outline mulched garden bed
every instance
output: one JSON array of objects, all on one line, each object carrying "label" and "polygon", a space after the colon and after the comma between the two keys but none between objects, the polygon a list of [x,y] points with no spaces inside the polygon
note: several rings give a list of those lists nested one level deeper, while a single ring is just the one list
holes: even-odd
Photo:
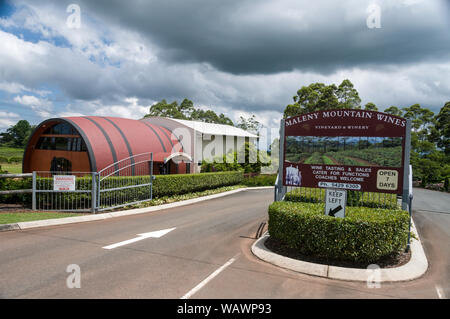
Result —
[{"label": "mulched garden bed", "polygon": [[411,250],[408,253],[404,252],[396,255],[388,256],[384,257],[376,262],[370,263],[357,263],[349,261],[344,261],[334,260],[316,256],[311,256],[302,254],[298,250],[291,248],[287,247],[286,245],[279,241],[270,237],[263,243],[267,248],[273,252],[283,256],[302,261],[320,264],[327,265],[350,268],[354,268],[365,269],[371,264],[376,264],[382,268],[393,268],[401,266],[405,264],[410,260],[411,256]]}]

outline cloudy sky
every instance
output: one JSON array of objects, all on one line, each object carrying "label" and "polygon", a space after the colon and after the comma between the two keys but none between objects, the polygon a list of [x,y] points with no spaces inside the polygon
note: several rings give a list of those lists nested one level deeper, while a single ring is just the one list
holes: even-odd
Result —
[{"label": "cloudy sky", "polygon": [[103,115],[139,118],[148,112],[149,106],[164,98],[170,102],[188,97],[196,105],[225,114],[235,121],[241,116],[253,114],[268,127],[278,127],[282,112],[300,87],[315,82],[338,84],[347,77],[353,82],[364,103],[373,102],[382,110],[392,105],[403,107],[418,103],[436,112],[450,99],[450,4],[448,0],[348,0],[344,1],[274,0],[183,0],[113,1],[109,0],[31,1],[0,1],[0,131],[24,118],[34,124],[50,117],[80,115]]}]

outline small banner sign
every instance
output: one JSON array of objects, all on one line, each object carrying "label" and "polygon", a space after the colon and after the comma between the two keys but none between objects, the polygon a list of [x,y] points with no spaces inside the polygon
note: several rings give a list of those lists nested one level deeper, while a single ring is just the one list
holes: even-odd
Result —
[{"label": "small banner sign", "polygon": [[58,191],[74,191],[76,188],[76,176],[72,175],[54,175],[53,178],[53,190]]},{"label": "small banner sign", "polygon": [[351,190],[402,194],[405,154],[405,142],[407,123],[406,119],[385,113],[363,110],[340,109],[342,110],[324,110],[300,115],[285,119],[284,135],[283,186],[334,188]]}]

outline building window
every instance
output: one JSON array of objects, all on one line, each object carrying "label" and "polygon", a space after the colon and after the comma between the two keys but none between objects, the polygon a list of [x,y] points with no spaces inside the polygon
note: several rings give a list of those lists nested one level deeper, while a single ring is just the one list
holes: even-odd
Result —
[{"label": "building window", "polygon": [[63,137],[47,137],[40,137],[35,149],[46,150],[54,150],[71,151],[82,152],[86,151],[86,146],[82,138],[78,137],[69,138]]},{"label": "building window", "polygon": [[48,128],[43,134],[47,135],[78,135],[78,131],[77,133],[70,124],[66,123],[60,123]]}]

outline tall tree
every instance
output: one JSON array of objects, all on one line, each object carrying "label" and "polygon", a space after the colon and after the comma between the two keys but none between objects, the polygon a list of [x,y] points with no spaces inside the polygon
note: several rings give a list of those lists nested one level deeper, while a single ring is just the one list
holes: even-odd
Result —
[{"label": "tall tree", "polygon": [[384,112],[395,116],[399,116],[401,117],[403,113],[403,111],[397,107],[395,106],[390,106],[390,107],[384,110]]},{"label": "tall tree", "polygon": [[192,120],[203,121],[201,122],[211,123],[222,124],[234,126],[233,122],[227,117],[223,114],[217,115],[214,111],[210,110],[205,110],[197,109],[192,112],[192,116],[188,119]]},{"label": "tall tree", "polygon": [[27,120],[20,120],[14,125],[8,128],[6,132],[0,134],[1,140],[2,145],[14,147],[21,148],[25,147],[28,139],[33,129],[33,125],[32,127]]},{"label": "tall tree", "polygon": [[169,104],[165,99],[164,99],[150,107],[149,114],[148,114],[143,117],[151,117],[153,116],[166,117],[178,119],[187,119],[187,118],[183,113],[180,108],[180,107],[176,101],[173,102]]},{"label": "tall tree", "polygon": [[179,111],[182,113],[185,118],[191,118],[192,113],[195,111],[194,105],[192,101],[188,99],[185,98],[181,103],[179,107]]},{"label": "tall tree", "polygon": [[435,119],[437,133],[437,137],[436,139],[438,147],[442,148],[447,156],[450,156],[450,101],[445,103],[444,107],[442,107],[439,113]]},{"label": "tall tree", "polygon": [[213,123],[230,125],[234,125],[232,121],[227,117],[223,114],[217,115],[214,111],[210,110],[196,109],[192,101],[188,99],[184,99],[179,105],[177,101],[170,103],[170,104],[164,99],[159,102],[155,104],[150,107],[149,113],[143,117],[150,117],[154,116],[167,117],[177,119],[192,120],[196,120],[209,123]]},{"label": "tall tree", "polygon": [[313,83],[308,86],[303,86],[297,91],[297,95],[293,96],[294,103],[287,105],[284,111],[284,118],[320,110],[333,109],[348,108],[352,109],[356,108],[360,108],[360,104],[361,100],[357,91],[349,79],[344,79],[338,88],[335,84],[327,85],[320,83]]},{"label": "tall tree", "polygon": [[262,127],[262,124],[258,121],[256,120],[255,115],[253,115],[249,118],[245,118],[241,116],[236,126],[237,127],[255,134],[258,135]]},{"label": "tall tree", "polygon": [[370,102],[366,104],[364,108],[365,110],[374,111],[378,111],[378,109],[376,105],[374,103]]},{"label": "tall tree", "polygon": [[360,98],[358,92],[354,87],[354,86],[350,80],[346,79],[342,81],[342,82],[337,89],[336,94],[337,97],[339,102],[339,108],[352,109],[356,108],[360,108],[361,99]]},{"label": "tall tree", "polygon": [[434,118],[434,114],[431,110],[421,107],[420,104],[416,104],[409,106],[402,109],[404,112],[404,117],[412,121],[412,130],[416,132],[422,131],[428,129],[433,123]]}]

